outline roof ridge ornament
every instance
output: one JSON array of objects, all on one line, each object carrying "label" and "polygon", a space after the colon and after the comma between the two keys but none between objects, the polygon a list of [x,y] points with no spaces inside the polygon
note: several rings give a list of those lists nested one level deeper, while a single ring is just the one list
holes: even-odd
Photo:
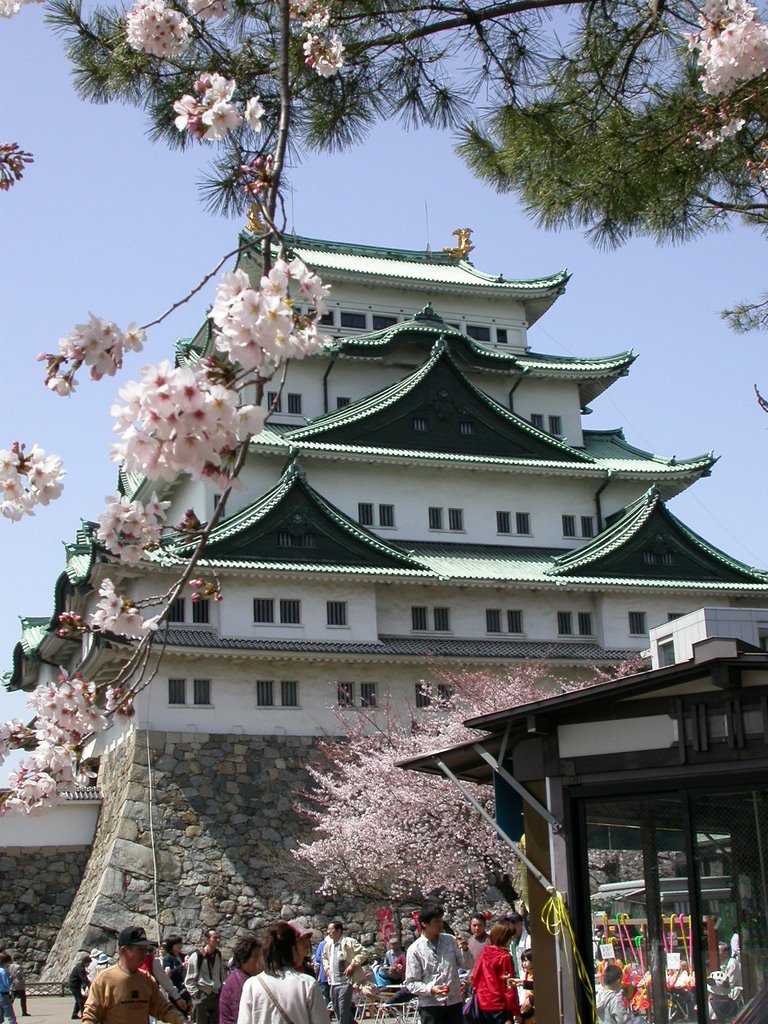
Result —
[{"label": "roof ridge ornament", "polygon": [[444,323],[443,319],[437,314],[432,306],[431,302],[428,302],[421,310],[413,315],[412,319],[415,321],[423,321],[427,320],[442,323]]},{"label": "roof ridge ornament", "polygon": [[444,247],[442,251],[452,259],[466,259],[471,251],[476,247],[471,243],[472,228],[457,228],[452,233],[457,239],[457,244],[453,247]]}]

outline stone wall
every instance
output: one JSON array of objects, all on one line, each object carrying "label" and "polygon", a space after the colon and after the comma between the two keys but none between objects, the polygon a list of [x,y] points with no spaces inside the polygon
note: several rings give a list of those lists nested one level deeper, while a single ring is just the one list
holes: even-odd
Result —
[{"label": "stone wall", "polygon": [[0,940],[5,947],[18,955],[30,979],[38,977],[78,889],[89,855],[89,846],[49,847],[44,848],[22,847],[5,847],[0,854],[0,876],[2,880],[0,891],[0,919],[3,924]]},{"label": "stone wall", "polygon": [[[255,736],[132,731],[102,757],[98,784],[104,798],[92,850],[80,888],[49,957],[44,976],[47,981],[65,978],[77,950],[97,947],[112,952],[117,931],[128,923],[144,925],[150,935],[165,934],[177,930],[189,945],[200,941],[204,926],[218,926],[226,948],[239,931],[259,928],[279,917],[306,916],[321,929],[336,906],[313,895],[318,881],[289,851],[309,832],[309,824],[293,812],[294,799],[308,782],[305,765],[316,756],[316,738],[296,736]],[[148,755],[151,767],[152,809],[150,818]]]}]

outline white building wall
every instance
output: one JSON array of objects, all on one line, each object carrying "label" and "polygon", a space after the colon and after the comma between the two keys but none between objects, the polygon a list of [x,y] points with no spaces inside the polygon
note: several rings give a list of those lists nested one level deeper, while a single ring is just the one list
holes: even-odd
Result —
[{"label": "white building wall", "polygon": [[24,848],[86,846],[92,844],[100,808],[100,800],[82,801],[77,800],[37,809],[28,814],[7,814],[0,817],[0,848],[17,847]]}]

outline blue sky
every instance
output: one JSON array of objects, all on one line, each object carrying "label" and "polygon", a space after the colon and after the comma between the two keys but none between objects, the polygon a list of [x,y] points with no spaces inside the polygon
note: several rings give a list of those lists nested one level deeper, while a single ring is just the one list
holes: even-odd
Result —
[{"label": "blue sky", "polygon": [[[43,23],[42,9],[33,5],[0,26],[0,90],[5,100],[0,141],[15,141],[36,155],[21,184],[0,195],[0,289],[5,367],[0,377],[0,448],[20,439],[61,454],[69,470],[63,498],[25,523],[0,522],[3,580],[0,623],[0,669],[9,669],[21,615],[50,615],[54,584],[63,566],[63,543],[72,539],[81,518],[94,518],[115,486],[116,468],[107,458],[112,439],[109,409],[121,381],[137,376],[140,365],[170,356],[175,338],[195,332],[214,293],[212,285],[153,333],[143,355],[130,358],[119,379],[83,383],[74,397],[64,400],[45,392],[37,353],[55,350],[56,341],[91,312],[120,324],[149,321],[182,295],[235,244],[239,223],[210,217],[198,202],[196,184],[206,151],[201,145],[191,154],[170,153],[148,141],[142,113],[128,107],[88,105],[74,96],[60,42]],[[753,401],[753,383],[768,387],[765,335],[734,336],[717,315],[723,307],[758,295],[765,286],[765,245],[758,233],[737,227],[680,248],[658,248],[642,238],[613,253],[594,250],[578,232],[543,232],[524,216],[513,197],[497,195],[471,177],[453,153],[450,136],[431,132],[406,133],[388,123],[357,148],[341,155],[312,157],[293,171],[292,224],[300,234],[413,249],[447,245],[456,226],[474,229],[474,263],[482,270],[523,278],[541,276],[566,266],[574,274],[565,294],[529,335],[533,348],[558,354],[601,355],[633,348],[640,354],[630,374],[596,402],[589,427],[624,426],[628,441],[661,454],[686,457],[712,449],[721,457],[712,474],[672,503],[672,510],[706,538],[751,565],[768,566],[764,456],[768,419]],[[2,695],[2,717],[22,713],[21,701]]]}]

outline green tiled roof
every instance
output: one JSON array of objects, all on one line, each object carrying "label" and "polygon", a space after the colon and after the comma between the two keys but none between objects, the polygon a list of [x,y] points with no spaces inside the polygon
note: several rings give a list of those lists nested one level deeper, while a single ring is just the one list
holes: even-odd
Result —
[{"label": "green tiled roof", "polygon": [[561,557],[547,575],[582,579],[586,577],[602,580],[626,576],[667,579],[676,577],[695,584],[701,583],[768,586],[768,574],[739,562],[713,546],[687,527],[666,508],[656,488],[652,488],[633,503],[602,532],[588,544]]},{"label": "green tiled roof", "polygon": [[50,618],[34,617],[21,617],[20,621],[22,630],[19,642],[26,656],[27,655],[34,654],[48,631],[50,624]]},{"label": "green tiled roof", "polygon": [[[324,571],[361,571],[371,573],[395,571],[423,572],[423,568],[401,549],[388,544],[353,521],[309,486],[296,459],[290,463],[277,485],[250,505],[226,519],[212,531],[206,549],[205,564],[268,566],[279,568],[297,565],[318,566]],[[156,561],[163,563],[182,561],[194,545],[169,543],[160,548],[152,557]]]},{"label": "green tiled roof", "polygon": [[[392,439],[391,446],[403,450],[415,448],[441,452],[516,457],[523,459],[552,459],[562,462],[592,462],[591,457],[539,430],[501,405],[469,381],[451,356],[445,339],[441,337],[435,344],[429,358],[412,374],[378,392],[310,421],[306,426],[287,431],[283,436],[288,443],[318,440],[342,443],[375,444],[378,439]],[[413,425],[414,418],[428,424],[428,431],[417,430]],[[471,433],[461,434],[461,421],[470,422]]]}]

